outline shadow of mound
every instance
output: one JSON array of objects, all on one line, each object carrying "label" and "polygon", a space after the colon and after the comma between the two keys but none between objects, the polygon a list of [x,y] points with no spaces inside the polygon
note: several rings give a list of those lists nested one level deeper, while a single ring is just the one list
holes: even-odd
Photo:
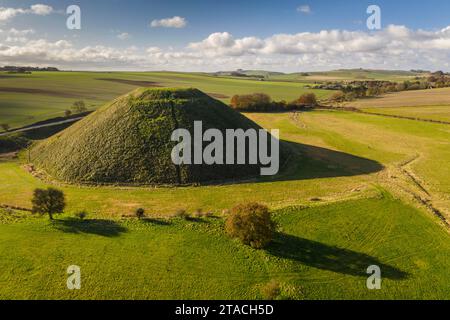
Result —
[{"label": "shadow of mound", "polygon": [[126,228],[115,222],[110,220],[102,220],[98,219],[88,220],[81,220],[73,218],[62,220],[56,220],[52,222],[55,228],[65,233],[81,234],[81,233],[97,235],[107,237],[118,237],[123,233],[128,232]]},{"label": "shadow of mound", "polygon": [[289,147],[292,153],[290,158],[278,175],[271,178],[271,180],[280,181],[300,180],[322,178],[337,177],[354,176],[375,173],[383,170],[384,166],[376,161],[361,157],[342,152],[305,144],[283,141],[283,143]]},{"label": "shadow of mound", "polygon": [[394,267],[384,264],[377,259],[366,254],[323,244],[318,242],[301,238],[286,234],[278,233],[275,238],[272,244],[267,248],[267,252],[277,257],[291,260],[311,267],[343,274],[368,278],[367,270],[369,266],[374,265],[379,266],[381,270],[381,277],[396,280],[406,279],[408,274]]}]

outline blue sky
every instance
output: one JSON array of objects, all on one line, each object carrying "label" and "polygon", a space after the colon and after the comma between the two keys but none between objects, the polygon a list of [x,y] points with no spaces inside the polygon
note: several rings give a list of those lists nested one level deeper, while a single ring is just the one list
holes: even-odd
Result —
[{"label": "blue sky", "polygon": [[[375,4],[381,7],[383,31],[390,26],[404,27],[416,34],[420,29],[438,33],[429,39],[437,49],[431,60],[420,63],[421,57],[414,56],[414,44],[405,44],[404,54],[409,54],[410,68],[421,67],[438,68],[442,59],[441,69],[445,69],[444,60],[448,58],[448,53],[438,49],[438,40],[448,35],[439,32],[450,25],[450,1],[444,0],[412,1],[400,0],[390,1],[339,0],[291,1],[248,0],[236,1],[168,0],[164,1],[120,0],[47,1],[43,0],[25,1],[0,0],[0,27],[3,31],[3,42],[0,34],[0,44],[8,48],[3,58],[4,62],[33,63],[29,55],[23,60],[13,54],[21,51],[20,46],[29,49],[30,41],[45,40],[48,47],[62,40],[67,41],[69,45],[59,45],[61,50],[80,50],[100,46],[107,49],[121,51],[123,57],[111,57],[111,62],[101,61],[98,68],[123,69],[127,67],[124,56],[135,56],[128,67],[134,70],[144,66],[149,69],[170,69],[183,68],[180,56],[184,59],[188,68],[202,70],[221,69],[219,63],[229,67],[261,67],[272,69],[306,69],[314,54],[320,56],[321,64],[310,65],[310,69],[328,69],[334,67],[356,67],[352,63],[360,63],[362,67],[405,68],[400,59],[384,61],[386,54],[398,53],[399,48],[392,49],[397,43],[400,30],[394,30],[385,36],[381,30],[376,40],[366,26],[368,5]],[[319,48],[308,51],[305,47],[314,47],[314,41],[293,36],[307,32],[319,37],[322,30],[329,32],[336,30],[340,32],[349,31],[364,33],[363,35],[352,35],[352,42],[339,42],[339,38],[347,38],[345,34],[324,36],[336,41],[331,47],[348,46],[356,59],[345,60],[345,55],[339,47],[333,54],[326,48]],[[65,8],[73,4],[79,5],[82,13],[82,29],[78,31],[68,30],[65,26]],[[26,9],[38,3],[51,7],[52,12],[48,14],[20,13],[10,18],[1,20],[2,9]],[[80,57],[71,64],[66,59],[50,58],[35,61],[39,64],[69,65],[73,68],[95,69],[95,65]],[[178,16],[186,22],[184,27],[150,27],[153,20],[168,19]],[[26,37],[8,37],[7,32],[12,29],[19,30],[34,30]],[[251,37],[255,38],[244,50],[234,41]],[[192,43],[199,43],[218,32],[211,42],[192,50]],[[376,49],[365,57],[368,48],[362,48],[359,43],[366,40]],[[277,39],[277,44],[273,44],[272,38],[279,34],[291,35],[293,39]],[[284,40],[291,43],[289,48],[280,49]],[[411,41],[419,42],[421,35],[413,34]],[[284,57],[293,62],[292,66],[281,63]],[[211,47],[212,42],[216,45],[223,42],[227,48]],[[174,57],[179,60],[173,68],[170,64]],[[380,54],[378,63],[372,53],[376,51]],[[382,37],[386,37],[385,47],[381,48]],[[260,65],[251,62],[257,56]],[[150,56],[146,55],[149,47],[153,50]],[[57,56],[57,48],[49,56]],[[203,64],[198,63],[199,59],[208,60]],[[257,39],[267,43],[260,45]]]}]

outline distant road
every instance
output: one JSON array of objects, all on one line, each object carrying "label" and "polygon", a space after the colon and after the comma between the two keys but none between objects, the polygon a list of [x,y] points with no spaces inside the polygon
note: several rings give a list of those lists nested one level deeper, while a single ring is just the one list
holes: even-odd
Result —
[{"label": "distant road", "polygon": [[80,116],[82,117],[73,118],[65,120],[58,121],[44,124],[33,126],[23,128],[9,131],[8,132],[0,133],[0,137],[16,133],[31,131],[37,129],[46,127],[50,127],[63,124],[74,122],[82,119],[86,116]]}]

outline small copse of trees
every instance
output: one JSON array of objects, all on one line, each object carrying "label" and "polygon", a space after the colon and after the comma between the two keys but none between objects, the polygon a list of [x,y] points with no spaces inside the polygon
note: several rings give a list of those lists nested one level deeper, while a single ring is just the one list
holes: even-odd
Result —
[{"label": "small copse of trees", "polygon": [[272,220],[269,210],[266,206],[256,203],[248,203],[239,205],[233,208],[226,220],[225,227],[226,233],[233,238],[237,238],[243,243],[257,249],[263,248],[272,241],[275,230],[275,224]]},{"label": "small copse of trees", "polygon": [[269,95],[262,93],[255,93],[251,94],[241,95],[236,95],[232,97],[230,104],[232,108],[239,111],[254,112],[260,112],[283,111],[295,110],[314,107],[318,105],[317,99],[315,93],[306,93],[302,95],[297,99],[293,101],[288,103],[285,101],[273,101]]},{"label": "small copse of trees", "polygon": [[57,189],[51,188],[45,189],[35,189],[32,200],[32,212],[40,214],[42,215],[47,214],[52,221],[55,214],[59,214],[63,212],[66,205],[65,200],[65,196],[63,192]]}]

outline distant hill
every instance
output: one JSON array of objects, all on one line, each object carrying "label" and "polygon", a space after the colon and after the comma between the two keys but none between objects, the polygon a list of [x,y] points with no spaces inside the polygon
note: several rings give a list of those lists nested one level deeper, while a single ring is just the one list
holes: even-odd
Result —
[{"label": "distant hill", "polygon": [[0,67],[0,71],[14,73],[28,73],[38,71],[50,71],[55,72],[59,71],[59,69],[54,67],[39,67],[21,66],[3,66],[5,67]]},{"label": "distant hill", "polygon": [[227,129],[261,129],[258,125],[221,102],[210,97],[197,89],[138,89],[130,94],[122,97],[103,107],[62,132],[38,144],[31,150],[31,160],[37,167],[58,180],[71,183],[106,184],[142,184],[146,185],[161,184],[185,184],[223,180],[239,179],[260,175],[260,165],[174,165],[171,158],[172,149],[177,143],[171,141],[172,132],[177,128],[188,129],[193,137],[194,121],[203,121],[203,131],[212,128],[217,128],[223,132]]},{"label": "distant hill", "polygon": [[423,77],[431,73],[429,71],[421,70],[412,70],[408,71],[400,70],[387,70],[365,69],[342,69],[319,72],[310,72],[306,71],[289,73],[276,72],[260,70],[248,70],[222,71],[214,73],[212,75],[228,77],[237,77],[270,80],[277,81],[304,81],[308,82],[313,81],[329,81],[352,80],[369,80],[392,81],[402,81],[412,79],[416,77]]}]

